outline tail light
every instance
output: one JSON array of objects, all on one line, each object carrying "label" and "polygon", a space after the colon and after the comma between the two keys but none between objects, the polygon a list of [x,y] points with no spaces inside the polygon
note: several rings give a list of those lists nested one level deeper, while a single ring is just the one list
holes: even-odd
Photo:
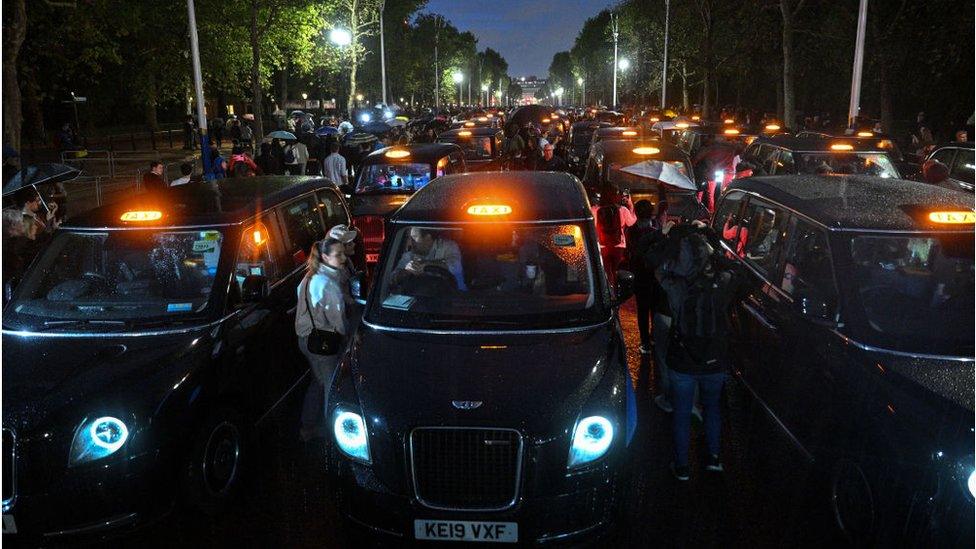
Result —
[{"label": "tail light", "polygon": [[358,216],[354,218],[354,224],[362,234],[366,257],[367,264],[376,263],[385,237],[384,216],[366,215],[364,216]]}]

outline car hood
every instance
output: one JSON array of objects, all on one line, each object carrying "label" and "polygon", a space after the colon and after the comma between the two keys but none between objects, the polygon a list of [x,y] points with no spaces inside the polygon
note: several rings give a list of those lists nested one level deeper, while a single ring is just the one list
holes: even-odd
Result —
[{"label": "car hood", "polygon": [[387,216],[397,210],[410,198],[411,194],[405,193],[398,193],[394,194],[374,194],[354,195],[350,202],[350,208],[353,217],[369,215]]},{"label": "car hood", "polygon": [[974,410],[974,393],[976,389],[974,385],[974,361],[933,358],[920,358],[887,355],[878,353],[877,358],[879,364],[919,387],[965,410],[970,421]]},{"label": "car hood", "polygon": [[203,346],[197,344],[205,335],[192,333],[135,337],[52,337],[24,336],[4,333],[2,337],[3,349],[3,425],[24,432],[56,422],[56,416],[63,414],[71,416],[70,421],[78,421],[73,415],[91,413],[91,409],[110,408],[120,406],[139,414],[145,410],[133,410],[132,406],[154,406],[163,398],[165,391],[183,376],[191,361],[187,355]]},{"label": "car hood", "polygon": [[364,329],[359,330],[352,352],[352,365],[357,394],[366,416],[379,419],[390,432],[402,435],[417,426],[463,425],[514,428],[539,440],[565,433],[572,427],[581,409],[610,366],[612,333],[608,323],[582,332],[536,335],[444,335],[410,334]]}]

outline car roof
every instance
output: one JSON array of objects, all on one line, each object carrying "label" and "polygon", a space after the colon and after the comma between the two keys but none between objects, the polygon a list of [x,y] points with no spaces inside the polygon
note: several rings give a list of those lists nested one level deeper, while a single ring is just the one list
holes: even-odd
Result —
[{"label": "car roof", "polygon": [[880,148],[876,142],[886,138],[881,138],[877,140],[847,136],[828,139],[824,138],[799,138],[789,135],[771,136],[761,136],[754,141],[753,145],[765,143],[780,147],[797,152],[831,152],[830,146],[836,143],[844,143],[852,145],[854,151],[865,151],[888,152],[888,149]]},{"label": "car roof", "polygon": [[[627,157],[632,157],[636,159],[657,160],[688,160],[688,155],[680,148],[673,144],[651,138],[639,140],[624,140],[612,139],[602,140],[593,146],[602,149],[605,158],[612,160]],[[633,153],[634,149],[643,146],[653,147],[659,149],[660,153],[651,157],[640,156]]]},{"label": "car roof", "polygon": [[591,218],[590,206],[585,190],[577,178],[569,174],[553,172],[509,171],[505,172],[481,172],[449,175],[437,178],[412,195],[408,201],[391,217],[391,221],[397,223],[442,223],[483,221],[467,214],[467,207],[476,204],[506,204],[512,206],[512,212],[505,220],[520,222],[542,222],[560,220],[578,220]]},{"label": "car roof", "polygon": [[[958,226],[938,227],[927,221],[928,212],[939,210],[972,211],[972,200],[961,193],[918,182],[860,175],[785,175],[755,177],[732,181],[727,192],[738,189],[759,195],[800,213],[831,229],[861,231],[910,231],[959,229]],[[972,226],[964,229],[971,233]]]},{"label": "car roof", "polygon": [[[364,165],[370,165],[377,164],[421,162],[428,163],[434,162],[460,149],[457,145],[445,143],[414,143],[406,145],[401,145],[383,148],[373,152],[364,159]],[[410,152],[409,156],[402,158],[389,158],[384,155],[392,149],[406,150]]]},{"label": "car roof", "polygon": [[447,137],[454,138],[458,137],[459,132],[464,131],[471,132],[471,136],[494,136],[502,131],[501,129],[496,127],[482,126],[467,128],[457,128],[442,132],[438,135],[438,139]]},{"label": "car roof", "polygon": [[[219,210],[213,198],[213,182],[195,182],[168,188],[163,193],[141,193],[73,217],[64,224],[64,228],[133,228],[221,225],[240,223],[261,211],[316,189],[325,188],[335,189],[336,185],[326,178],[303,176],[260,176],[256,177],[223,179],[215,183],[219,193]],[[126,211],[162,211],[163,217],[160,221],[135,224],[121,221],[121,217]]]}]

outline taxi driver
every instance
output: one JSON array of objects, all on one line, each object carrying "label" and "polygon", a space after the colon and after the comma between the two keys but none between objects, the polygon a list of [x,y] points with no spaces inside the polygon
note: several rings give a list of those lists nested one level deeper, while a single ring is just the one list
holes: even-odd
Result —
[{"label": "taxi driver", "polygon": [[435,266],[446,269],[456,278],[458,290],[466,290],[464,282],[461,250],[455,241],[442,237],[429,229],[414,227],[410,229],[411,247],[401,257],[394,272],[395,276],[399,277],[423,274],[426,267]]}]

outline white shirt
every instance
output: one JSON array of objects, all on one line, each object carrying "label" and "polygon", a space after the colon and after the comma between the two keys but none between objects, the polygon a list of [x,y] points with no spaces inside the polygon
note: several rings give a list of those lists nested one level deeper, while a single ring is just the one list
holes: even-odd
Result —
[{"label": "white shirt", "polygon": [[346,159],[337,152],[329,155],[324,161],[324,176],[337,185],[341,185],[348,176]]},{"label": "white shirt", "polygon": [[170,183],[171,188],[172,187],[181,185],[186,184],[190,182],[191,176],[187,175],[174,180]]}]

